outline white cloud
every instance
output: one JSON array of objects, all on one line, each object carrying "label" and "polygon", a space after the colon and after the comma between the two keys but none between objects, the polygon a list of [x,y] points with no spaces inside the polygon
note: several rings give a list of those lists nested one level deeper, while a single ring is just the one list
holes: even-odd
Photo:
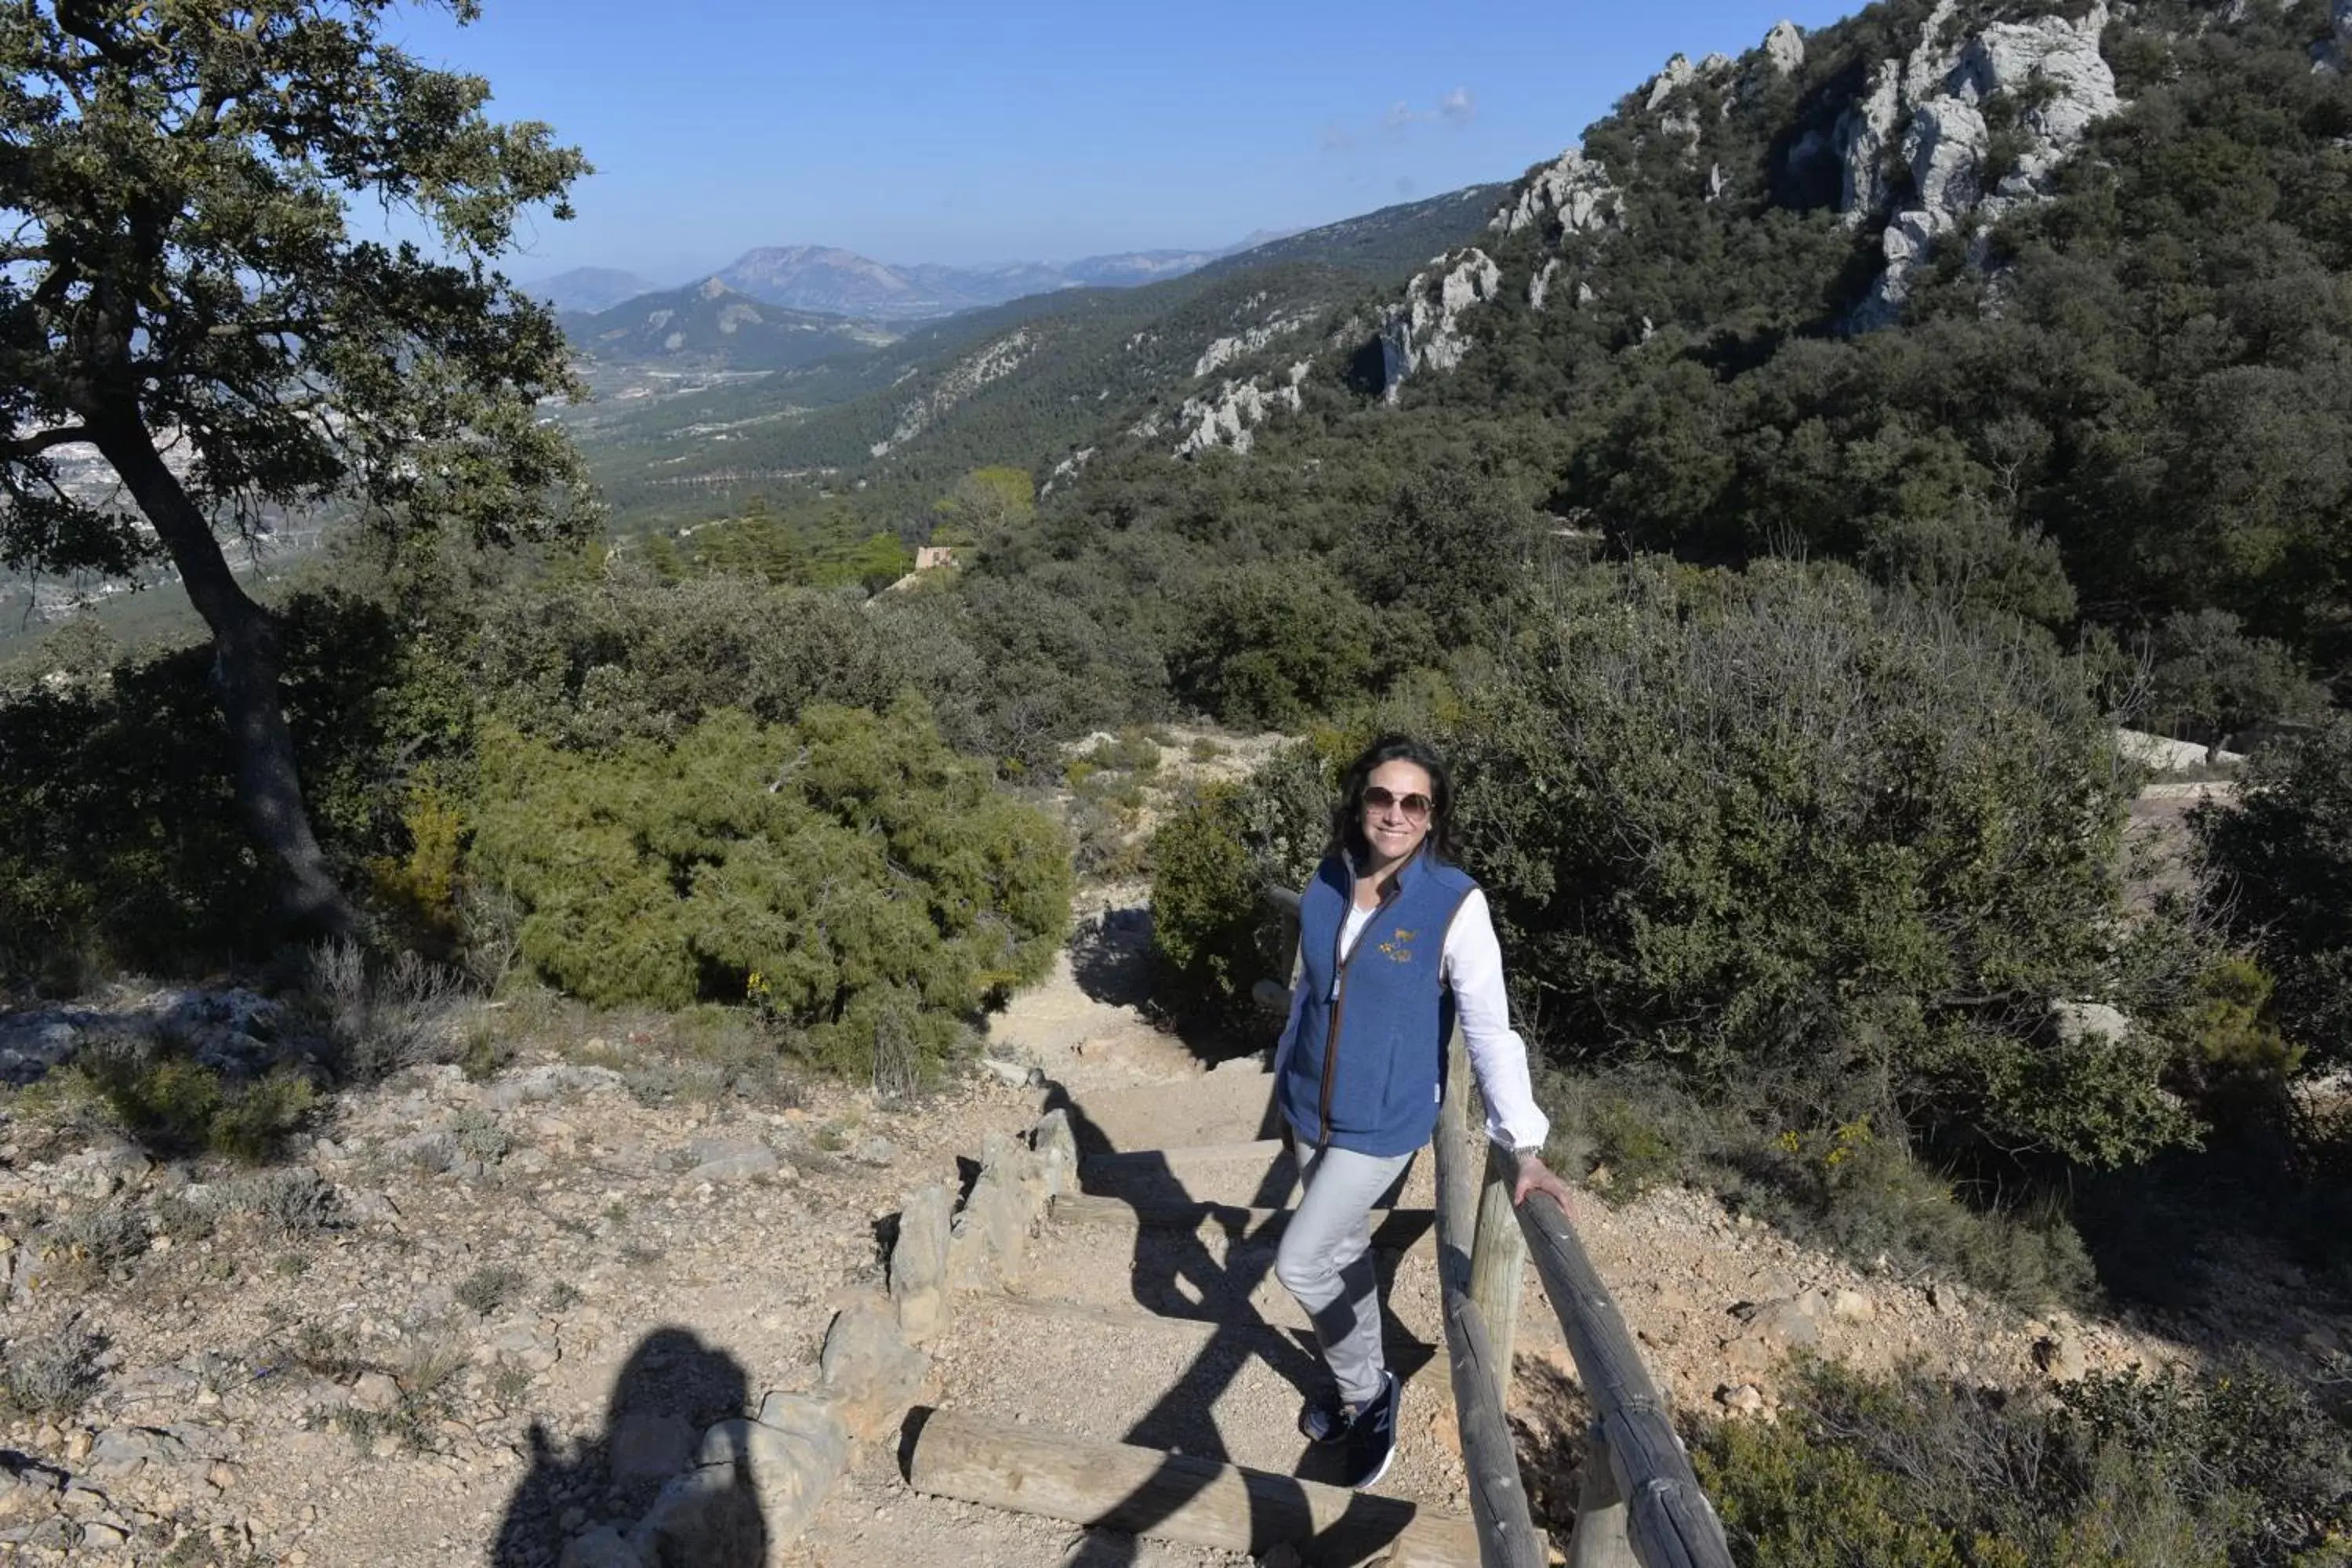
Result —
[{"label": "white cloud", "polygon": [[1475,93],[1465,86],[1458,86],[1442,95],[1432,108],[1418,107],[1409,100],[1396,100],[1370,125],[1356,129],[1338,122],[1328,123],[1319,133],[1319,149],[1326,153],[1353,153],[1367,141],[1376,137],[1393,142],[1411,134],[1417,125],[1441,125],[1457,131],[1475,121],[1476,107]]}]

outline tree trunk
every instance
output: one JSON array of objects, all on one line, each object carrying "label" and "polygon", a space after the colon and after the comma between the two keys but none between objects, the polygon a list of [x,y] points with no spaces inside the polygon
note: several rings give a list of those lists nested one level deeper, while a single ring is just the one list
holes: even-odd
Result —
[{"label": "tree trunk", "polygon": [[163,460],[143,424],[135,416],[92,426],[96,442],[169,551],[192,603],[212,632],[215,652],[214,685],[229,730],[236,768],[235,794],[250,838],[277,867],[280,913],[298,929],[314,934],[341,935],[353,925],[353,911],[332,877],[310,823],[282,700],[278,629],[273,616],[237,584],[211,526]]}]

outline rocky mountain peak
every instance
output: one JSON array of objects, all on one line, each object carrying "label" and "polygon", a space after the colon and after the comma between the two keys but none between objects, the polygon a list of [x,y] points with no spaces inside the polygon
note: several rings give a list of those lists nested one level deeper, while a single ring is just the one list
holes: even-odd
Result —
[{"label": "rocky mountain peak", "polygon": [[[1937,0],[1901,52],[1869,62],[1856,91],[1830,126],[1799,136],[1781,156],[1789,167],[1834,167],[1840,218],[1853,229],[1879,226],[1885,268],[1853,315],[1862,328],[1891,321],[1908,293],[1910,273],[1942,237],[1964,234],[1978,250],[2003,214],[2047,195],[2053,175],[2097,121],[2123,107],[2100,47],[2112,13],[2103,0],[2077,16],[2061,13],[1968,25],[1984,8]],[[1699,159],[1702,110],[1730,115],[1765,82],[1802,73],[1808,58],[1804,32],[1783,20],[1740,65],[1716,55],[1696,63],[1677,53],[1620,109],[1642,143],[1675,147],[1713,203],[1734,188],[1733,172]],[[1538,238],[1524,292],[1532,310],[1546,310],[1581,237],[1624,241],[1626,197],[1611,168],[1579,145],[1524,176],[1487,225],[1499,241],[1528,232]],[[1495,258],[1474,247],[1437,258],[1383,319],[1384,391],[1392,401],[1403,378],[1423,368],[1452,369],[1472,347],[1465,315],[1497,294],[1510,253],[1497,247]],[[2332,0],[2338,30],[2352,35],[2352,0]],[[1596,297],[1580,279],[1573,292],[1580,308]]]}]

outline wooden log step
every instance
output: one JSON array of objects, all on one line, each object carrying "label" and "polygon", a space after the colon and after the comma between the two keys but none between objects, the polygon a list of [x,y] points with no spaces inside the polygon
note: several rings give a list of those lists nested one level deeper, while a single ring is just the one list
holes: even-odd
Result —
[{"label": "wooden log step", "polygon": [[1118,1443],[1065,1436],[938,1408],[922,1414],[907,1454],[907,1479],[918,1491],[1034,1515],[1261,1557],[1287,1542],[1308,1564],[1350,1565],[1382,1557],[1392,1568],[1476,1568],[1480,1557],[1471,1521],[1404,1501],[1192,1457]]},{"label": "wooden log step", "polygon": [[[1278,1237],[1293,1210],[1208,1202],[1171,1205],[1142,1204],[1123,1196],[1093,1194],[1064,1194],[1051,1200],[1048,1217],[1055,1223],[1138,1231],[1154,1229],[1213,1231],[1234,1238]],[[1433,1230],[1435,1215],[1432,1208],[1375,1208],[1372,1218],[1373,1247],[1383,1250],[1401,1251],[1426,1243]]]}]

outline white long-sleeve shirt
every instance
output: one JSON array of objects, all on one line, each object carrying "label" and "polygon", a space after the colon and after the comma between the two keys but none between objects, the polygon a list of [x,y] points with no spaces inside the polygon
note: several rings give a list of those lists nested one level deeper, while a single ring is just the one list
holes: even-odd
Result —
[{"label": "white long-sleeve shirt", "polygon": [[[1486,1108],[1488,1139],[1507,1148],[1541,1146],[1549,1133],[1549,1119],[1534,1100],[1526,1043],[1510,1026],[1500,946],[1483,890],[1474,889],[1465,898],[1449,927],[1442,953],[1441,978],[1453,991],[1473,1073]],[[1339,949],[1344,963],[1375,910],[1351,906],[1341,931]],[[1276,1060],[1284,1059],[1298,1029],[1305,986],[1296,988],[1289,1015],[1276,1047]]]}]

